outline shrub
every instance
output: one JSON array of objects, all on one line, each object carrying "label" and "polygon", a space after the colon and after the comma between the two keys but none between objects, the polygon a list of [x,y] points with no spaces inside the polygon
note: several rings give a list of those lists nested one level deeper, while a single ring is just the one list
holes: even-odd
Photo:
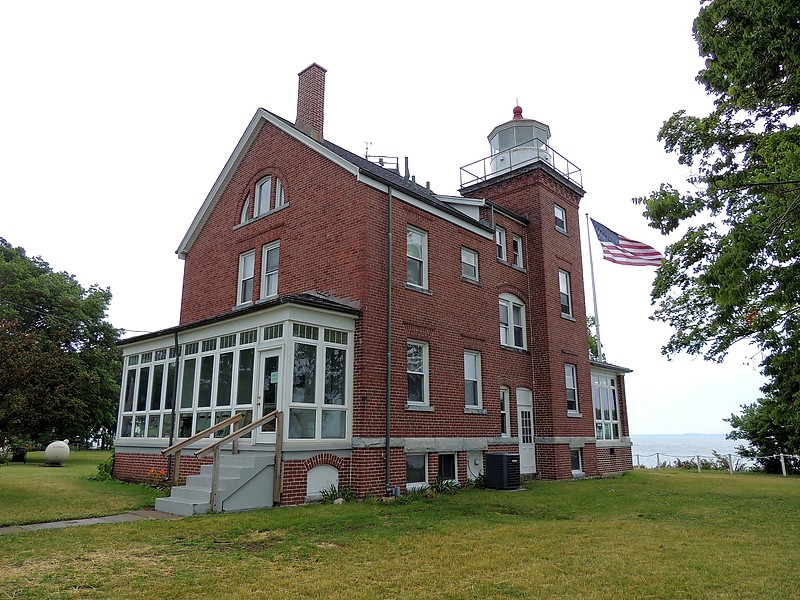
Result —
[{"label": "shrub", "polygon": [[325,503],[331,503],[335,500],[341,498],[347,501],[352,501],[356,498],[349,487],[340,487],[334,484],[333,484],[328,488],[321,490],[322,500]]},{"label": "shrub", "polygon": [[88,477],[88,479],[95,481],[108,481],[113,480],[113,471],[115,456],[115,448],[111,447],[111,456],[106,460],[100,463],[97,468],[97,473]]}]

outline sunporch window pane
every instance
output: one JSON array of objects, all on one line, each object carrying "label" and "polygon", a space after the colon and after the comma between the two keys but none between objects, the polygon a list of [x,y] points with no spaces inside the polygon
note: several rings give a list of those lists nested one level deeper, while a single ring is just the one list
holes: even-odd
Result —
[{"label": "sunporch window pane", "polygon": [[159,437],[160,415],[151,415],[148,420],[147,437]]},{"label": "sunporch window pane", "polygon": [[229,406],[231,402],[232,376],[233,370],[233,352],[228,352],[220,355],[218,371],[218,378],[217,389],[216,406]]},{"label": "sunporch window pane", "polygon": [[346,350],[328,347],[326,351],[325,380],[325,396],[324,403],[331,405],[345,405],[346,358]]},{"label": "sunporch window pane", "polygon": [[211,404],[211,397],[213,380],[214,362],[215,356],[202,356],[201,363],[200,378],[198,400],[198,407],[209,407]]},{"label": "sunporch window pane", "polygon": [[247,405],[252,403],[253,391],[254,359],[254,350],[253,348],[240,351],[239,356],[239,363],[237,377],[237,405]]},{"label": "sunporch window pane", "polygon": [[197,415],[195,429],[195,433],[199,433],[203,431],[211,426],[211,412],[198,412]]},{"label": "sunporch window pane", "polygon": [[346,412],[342,410],[323,410],[322,415],[322,426],[321,437],[324,439],[344,439],[346,436]]},{"label": "sunporch window pane", "polygon": [[161,405],[161,398],[163,383],[163,378],[164,364],[159,364],[154,367],[153,376],[153,380],[150,404],[150,410],[159,410]]},{"label": "sunporch window pane", "polygon": [[316,354],[317,350],[316,346],[302,343],[295,343],[294,361],[293,390],[292,401],[298,403],[315,403],[316,371]]},{"label": "sunporch window pane", "polygon": [[180,408],[191,408],[193,405],[194,382],[196,366],[196,358],[185,360],[184,365],[182,385]]},{"label": "sunporch window pane", "polygon": [[293,408],[290,410],[289,429],[289,439],[311,439],[315,438],[315,432],[316,410],[312,409],[301,409]]},{"label": "sunporch window pane", "polygon": [[137,397],[137,404],[136,411],[145,411],[147,407],[147,396],[149,379],[150,367],[142,367],[140,371],[139,380],[139,385]]}]

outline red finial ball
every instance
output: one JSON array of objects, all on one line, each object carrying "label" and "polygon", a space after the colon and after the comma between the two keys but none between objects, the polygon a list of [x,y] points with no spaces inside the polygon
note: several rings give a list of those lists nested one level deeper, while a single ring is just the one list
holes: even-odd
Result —
[{"label": "red finial ball", "polygon": [[515,106],[513,109],[513,119],[522,119],[522,111],[523,109],[519,106]]}]

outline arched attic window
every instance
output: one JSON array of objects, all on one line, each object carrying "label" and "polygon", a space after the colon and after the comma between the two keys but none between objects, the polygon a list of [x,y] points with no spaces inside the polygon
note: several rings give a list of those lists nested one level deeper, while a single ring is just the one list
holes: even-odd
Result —
[{"label": "arched attic window", "polygon": [[255,208],[254,218],[267,213],[270,209],[270,201],[272,186],[272,176],[267,176],[259,181],[256,185],[255,203],[254,210]]},{"label": "arched attic window", "polygon": [[240,223],[245,223],[249,219],[250,203],[250,195],[248,194],[247,198],[246,198],[242,209]]}]

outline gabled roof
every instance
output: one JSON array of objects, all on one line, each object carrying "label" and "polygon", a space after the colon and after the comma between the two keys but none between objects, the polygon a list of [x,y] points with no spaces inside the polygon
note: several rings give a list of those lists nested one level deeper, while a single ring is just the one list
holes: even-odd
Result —
[{"label": "gabled roof", "polygon": [[430,207],[470,226],[490,232],[490,227],[471,218],[441,200],[429,189],[401,176],[398,172],[381,167],[326,140],[320,143],[299,130],[290,122],[260,107],[256,112],[203,203],[176,251],[181,259],[188,252],[217,203],[221,195],[249,148],[255,140],[265,123],[270,123],[300,142],[351,173],[360,181],[374,187],[376,182],[400,191]]}]

